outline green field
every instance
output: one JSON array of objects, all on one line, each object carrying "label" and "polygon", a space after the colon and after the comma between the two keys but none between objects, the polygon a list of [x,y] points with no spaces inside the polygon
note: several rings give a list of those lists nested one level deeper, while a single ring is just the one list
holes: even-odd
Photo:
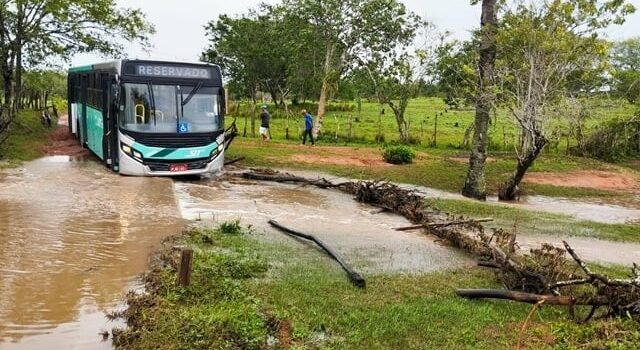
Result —
[{"label": "green field", "polygon": [[[417,98],[410,102],[405,114],[409,122],[410,133],[417,146],[444,149],[460,149],[467,127],[472,124],[475,112],[473,108],[455,110],[448,107],[441,98]],[[392,111],[387,106],[384,114],[380,120],[380,105],[374,102],[362,102],[360,114],[356,102],[333,102],[328,106],[329,111],[324,119],[322,143],[375,143],[375,137],[380,126],[385,142],[393,142],[398,140],[397,125]],[[518,140],[519,128],[514,119],[504,110],[498,110],[493,118],[490,127],[490,150],[495,152],[502,151],[511,152]],[[600,98],[595,98],[589,102],[592,107],[591,116],[585,123],[588,130],[605,121],[621,117],[630,117],[637,108],[624,100]],[[299,111],[301,107],[309,107],[310,112],[315,115],[315,105],[293,107],[291,115],[288,119],[283,109],[275,109],[273,105],[268,105],[272,116],[271,125],[271,134],[274,139],[286,139],[286,130],[288,126],[290,138],[296,139],[303,129],[303,121]],[[549,121],[549,135],[556,135],[548,151],[554,153],[565,153],[567,140],[571,146],[575,144],[575,140],[568,136],[568,121],[564,118],[558,117]],[[249,110],[249,103],[241,102],[239,108],[235,102],[228,110],[232,113],[231,118],[237,117],[237,126],[242,131],[245,125],[245,118]],[[348,138],[351,119],[351,139]],[[246,127],[250,135],[250,122]]]},{"label": "green field", "polygon": [[[535,313],[520,337],[520,330],[532,306],[506,301],[470,301],[456,297],[454,288],[499,287],[490,271],[477,268],[413,275],[367,274],[367,289],[358,289],[349,283],[343,271],[332,261],[316,249],[294,242],[280,244],[260,242],[235,224],[225,223],[223,229],[194,231],[166,246],[148,279],[147,290],[151,294],[130,299],[131,306],[125,315],[130,320],[128,329],[115,340],[120,349],[258,349],[267,348],[269,338],[273,348],[292,349],[514,349],[519,341],[524,349],[633,349],[640,340],[640,330],[636,323],[623,320],[603,320],[580,326],[569,319],[564,308],[543,307]],[[171,246],[191,246],[194,250],[194,267],[191,287],[181,288],[176,286],[176,272],[167,262],[175,258]]]}]

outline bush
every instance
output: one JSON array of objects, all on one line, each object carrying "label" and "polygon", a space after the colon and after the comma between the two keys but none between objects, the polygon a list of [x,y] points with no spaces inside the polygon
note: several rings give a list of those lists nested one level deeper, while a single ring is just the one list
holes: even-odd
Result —
[{"label": "bush", "polygon": [[221,223],[219,227],[218,228],[218,232],[222,234],[234,235],[238,235],[243,233],[242,229],[240,225],[240,221],[241,220],[237,219],[235,220]]},{"label": "bush", "polygon": [[392,164],[407,164],[412,163],[415,156],[415,151],[409,146],[400,145],[398,146],[386,146],[383,150],[382,154],[385,161]]}]

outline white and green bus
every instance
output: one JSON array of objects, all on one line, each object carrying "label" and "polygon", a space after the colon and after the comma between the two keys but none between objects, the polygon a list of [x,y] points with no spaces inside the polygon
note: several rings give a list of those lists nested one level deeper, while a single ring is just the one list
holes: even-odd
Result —
[{"label": "white and green bus", "polygon": [[101,159],[106,166],[121,174],[159,176],[192,175],[219,171],[224,165],[224,124],[225,98],[219,66],[202,63],[185,63],[139,60],[119,60],[110,62],[70,68],[68,76],[69,128],[81,143]]}]

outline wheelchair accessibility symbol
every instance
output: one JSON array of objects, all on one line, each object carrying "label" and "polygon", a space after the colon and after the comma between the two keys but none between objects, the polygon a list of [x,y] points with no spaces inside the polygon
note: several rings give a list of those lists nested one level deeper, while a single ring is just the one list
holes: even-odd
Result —
[{"label": "wheelchair accessibility symbol", "polygon": [[188,123],[179,123],[178,128],[178,132],[181,133],[187,133],[188,131]]}]

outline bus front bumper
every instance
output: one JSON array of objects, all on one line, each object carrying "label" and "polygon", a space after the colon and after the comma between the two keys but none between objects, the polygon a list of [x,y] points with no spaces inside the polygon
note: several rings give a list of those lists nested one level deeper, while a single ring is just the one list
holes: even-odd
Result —
[{"label": "bus front bumper", "polygon": [[119,172],[124,175],[143,176],[181,176],[196,175],[208,173],[213,173],[221,171],[224,165],[224,152],[222,152],[215,158],[202,168],[183,171],[154,171],[147,165],[145,165],[135,160],[122,152],[120,152],[119,163]]}]

